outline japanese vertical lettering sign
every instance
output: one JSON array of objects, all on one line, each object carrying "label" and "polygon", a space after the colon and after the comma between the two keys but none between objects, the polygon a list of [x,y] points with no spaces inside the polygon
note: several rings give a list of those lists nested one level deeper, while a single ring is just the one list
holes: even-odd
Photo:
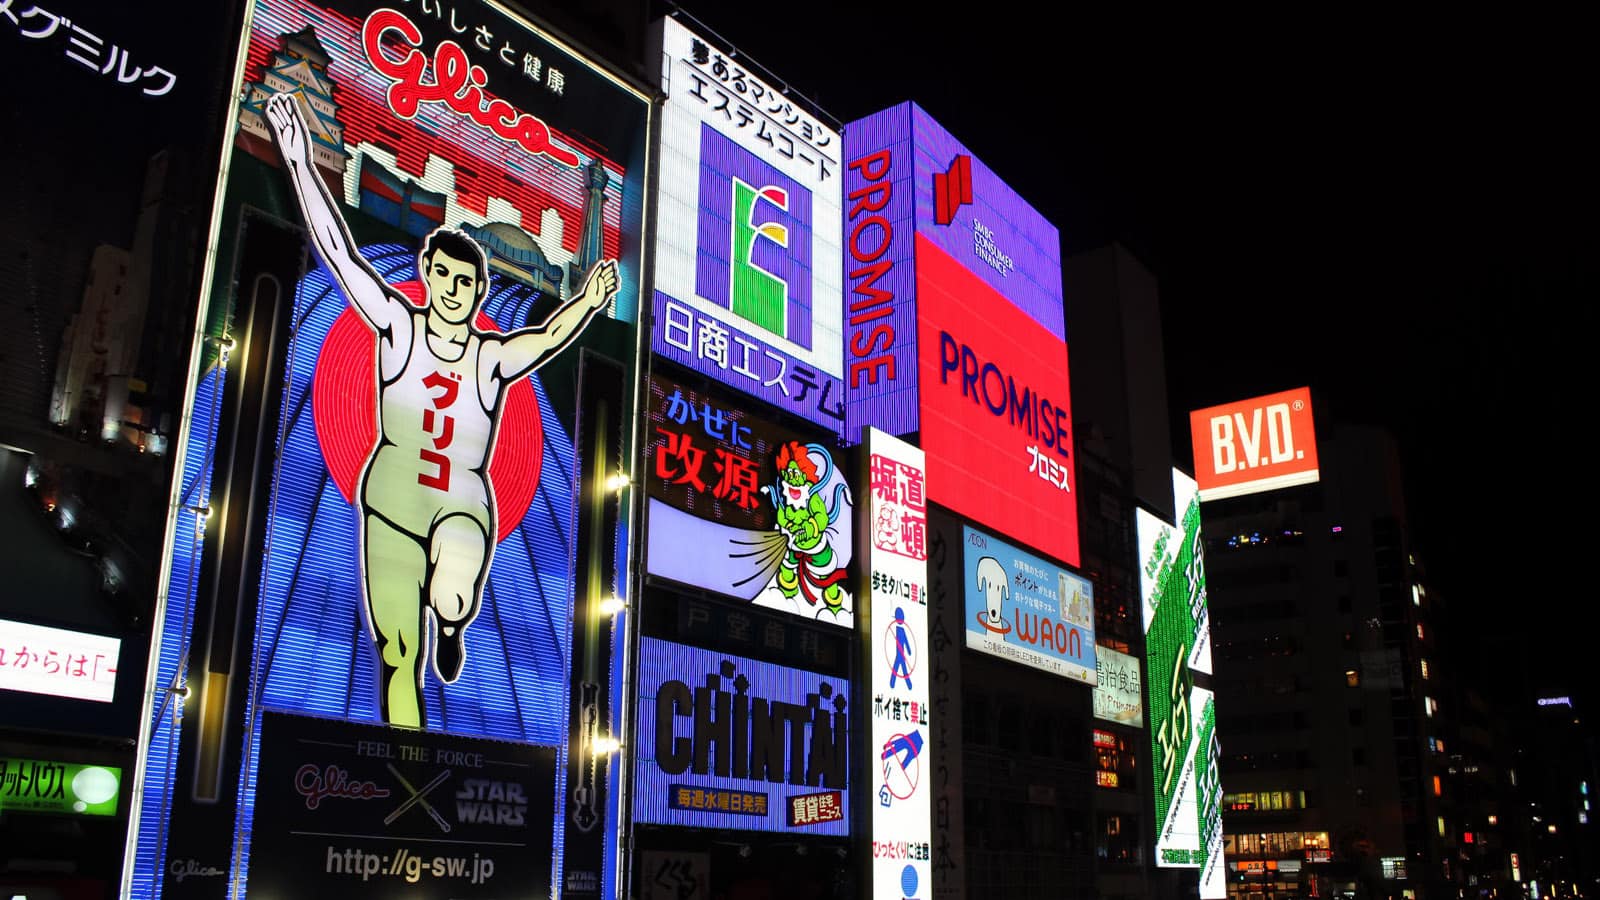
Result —
[{"label": "japanese vertical lettering sign", "polygon": [[[620,527],[584,542],[586,511],[616,494],[592,488],[617,473],[631,453],[630,396],[610,399],[604,425],[591,398],[601,369],[618,369],[630,386],[636,351],[649,103],[643,94],[507,8],[478,0],[388,4],[373,0],[259,0],[251,7],[216,270],[231,273],[252,246],[244,206],[271,209],[305,227],[307,272],[284,286],[285,353],[270,494],[257,539],[263,558],[249,672],[256,709],[558,748],[575,733],[569,699],[590,682],[573,658],[573,628],[588,622],[574,594],[598,569],[607,593],[624,588],[600,546],[628,540]],[[555,775],[554,804],[532,804],[526,825],[561,867],[567,779],[566,769]],[[249,299],[219,275],[213,309],[224,322]],[[416,896],[468,896],[494,887],[419,882]],[[238,795],[246,841],[256,783],[246,775]],[[604,806],[586,811],[589,833],[607,828]],[[261,743],[247,739],[245,767],[252,772]],[[594,643],[610,646],[610,617]]]},{"label": "japanese vertical lettering sign", "polygon": [[646,637],[641,641],[634,798],[635,821],[712,828],[842,836],[850,832],[850,688],[847,680]]},{"label": "japanese vertical lettering sign", "polygon": [[1196,687],[1193,693],[1192,704],[1199,712],[1194,764],[1198,788],[1196,799],[1196,814],[1202,855],[1200,859],[1199,897],[1203,900],[1223,900],[1226,896],[1226,868],[1223,849],[1222,796],[1219,771],[1220,747],[1215,731],[1216,717],[1213,691]]},{"label": "japanese vertical lettering sign", "polygon": [[793,101],[673,18],[657,24],[662,50],[663,106],[655,258],[653,351],[740,390],[839,433],[844,422],[841,283],[840,136]]},{"label": "japanese vertical lettering sign", "polygon": [[1092,685],[1097,683],[1093,583],[1052,563],[970,527],[963,528],[966,611],[965,640],[968,648]]},{"label": "japanese vertical lettering sign", "polygon": [[1158,866],[1206,868],[1209,836],[1205,832],[1207,808],[1216,805],[1215,740],[1205,720],[1211,705],[1211,693],[1195,685],[1195,674],[1211,674],[1210,640],[1198,490],[1193,480],[1175,470],[1172,476],[1180,525],[1176,528],[1142,509],[1136,516],[1141,565],[1141,591],[1147,653],[1147,706],[1151,731],[1156,823],[1155,849]]},{"label": "japanese vertical lettering sign", "polygon": [[931,861],[934,754],[930,737],[930,682],[933,667],[928,625],[928,548],[925,461],[923,451],[888,434],[868,428],[865,443],[869,459],[870,505],[867,519],[871,529],[869,563],[870,617],[861,637],[867,651],[871,708],[870,764],[873,787],[871,897],[875,900],[930,896],[933,890]]},{"label": "japanese vertical lettering sign", "polygon": [[930,498],[1041,553],[1075,566],[1079,560],[1067,352],[1057,230],[920,108],[907,102],[850,124],[846,129],[845,197],[847,438],[868,424],[898,435],[918,431],[927,456]]},{"label": "japanese vertical lettering sign", "polygon": [[718,396],[696,391],[664,376],[652,374],[644,404],[649,423],[644,461],[649,502],[647,568],[650,574],[746,600],[756,605],[847,627],[853,623],[855,586],[848,580],[854,548],[854,499],[847,467],[842,465],[836,436],[820,429],[808,436],[765,420]]}]

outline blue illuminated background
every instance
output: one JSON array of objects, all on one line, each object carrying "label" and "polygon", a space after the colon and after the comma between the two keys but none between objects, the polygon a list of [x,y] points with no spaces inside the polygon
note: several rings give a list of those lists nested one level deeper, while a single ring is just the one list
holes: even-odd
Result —
[{"label": "blue illuminated background", "polygon": [[[253,809],[261,708],[380,724],[376,651],[365,624],[360,579],[357,508],[343,498],[324,462],[313,417],[312,382],[323,340],[347,303],[321,265],[303,278],[297,289],[280,432],[280,454],[275,475],[256,633],[250,762],[241,774],[238,843],[247,848]],[[442,686],[428,666],[424,686],[427,730],[559,747],[556,822],[564,796],[570,626],[575,547],[576,460],[571,437],[565,432],[536,375],[531,377],[539,407],[544,437],[539,486],[525,518],[496,548],[477,617],[465,633],[466,663],[458,682]],[[482,311],[510,328],[523,322],[540,295],[523,285],[494,275]],[[416,250],[397,244],[377,244],[361,250],[376,271],[391,285],[415,279]],[[562,829],[554,830],[555,862],[561,859]]]},{"label": "blue illuminated background", "polygon": [[[639,662],[639,705],[636,732],[639,748],[635,758],[634,811],[638,822],[739,830],[755,830],[802,834],[845,836],[849,834],[851,790],[841,790],[844,817],[840,820],[799,827],[788,826],[787,797],[834,791],[830,787],[777,784],[761,779],[697,775],[691,770],[669,776],[655,761],[656,696],[662,683],[681,680],[691,691],[704,685],[707,674],[719,673],[722,662],[733,661],[738,674],[749,679],[748,695],[801,705],[825,683],[854,703],[848,680],[651,638],[641,638]],[[707,810],[673,808],[670,802],[672,785],[684,785],[692,788],[767,794],[768,803],[766,816]],[[677,737],[691,736],[693,718],[678,716]],[[723,678],[722,689],[734,694],[732,679]],[[807,723],[804,744],[809,751],[812,725]],[[855,772],[849,772],[848,783],[854,784]],[[831,710],[830,700],[821,700],[822,705]]]},{"label": "blue illuminated background", "polygon": [[[282,444],[271,507],[256,642],[256,676],[261,707],[380,724],[376,652],[363,619],[357,508],[343,499],[324,462],[312,416],[311,384],[323,338],[346,305],[325,268],[317,267],[298,286],[281,429]],[[573,446],[534,376],[545,439],[539,488],[524,520],[495,550],[478,617],[466,632],[466,664],[458,682],[443,686],[429,669],[424,686],[428,730],[557,746],[565,741],[567,674],[573,570],[576,467]],[[495,275],[483,311],[500,323],[522,323],[538,293]],[[385,243],[362,251],[385,281],[396,283],[415,279],[415,250]]]}]

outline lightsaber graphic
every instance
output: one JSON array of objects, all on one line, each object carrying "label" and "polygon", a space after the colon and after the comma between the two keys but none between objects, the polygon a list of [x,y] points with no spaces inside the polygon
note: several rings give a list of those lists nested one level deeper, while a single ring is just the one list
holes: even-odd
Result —
[{"label": "lightsaber graphic", "polygon": [[584,758],[579,771],[579,783],[573,790],[573,822],[583,832],[591,831],[600,820],[598,791],[599,767],[603,760],[594,752],[600,729],[600,652],[602,613],[600,609],[605,530],[604,523],[607,494],[609,404],[602,400],[596,403],[593,451],[589,461],[591,476],[591,493],[588,507],[590,544],[587,555],[588,566],[582,625],[585,648],[582,679],[577,685],[579,692],[580,752]]},{"label": "lightsaber graphic", "polygon": [[402,805],[398,807],[385,818],[384,824],[389,825],[414,805],[420,804],[445,834],[451,831],[450,825],[424,797],[452,774],[452,770],[446,769],[437,776],[419,791],[391,764],[385,764],[390,772],[411,795]]}]

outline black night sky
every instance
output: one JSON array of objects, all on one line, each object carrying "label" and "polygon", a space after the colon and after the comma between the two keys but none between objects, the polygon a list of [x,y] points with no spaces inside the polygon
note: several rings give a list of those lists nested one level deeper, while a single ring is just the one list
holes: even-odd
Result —
[{"label": "black night sky", "polygon": [[1415,535],[1431,580],[1449,602],[1460,659],[1509,702],[1536,692],[1600,697],[1583,680],[1591,541],[1595,531],[1585,394],[1596,298],[1600,144],[1591,125],[1593,70],[1574,21],[1476,21],[1410,11],[1337,9],[1318,19],[1280,11],[1162,13],[1059,6],[1047,22],[1019,4],[981,4],[961,9],[903,2],[785,6],[763,14],[727,0],[698,0],[684,9],[844,122],[905,99],[916,100],[1060,228],[1066,255],[1120,239],[1160,277],[1176,459],[1189,466],[1187,410],[1307,384],[1313,388],[1319,427],[1341,422],[1386,425],[1401,442]]}]

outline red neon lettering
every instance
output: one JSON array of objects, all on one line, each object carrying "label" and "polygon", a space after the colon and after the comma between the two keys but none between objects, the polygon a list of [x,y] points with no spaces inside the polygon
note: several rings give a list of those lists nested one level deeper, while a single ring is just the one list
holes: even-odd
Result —
[{"label": "red neon lettering", "polygon": [[329,797],[364,800],[383,798],[390,795],[390,789],[378,787],[375,782],[351,779],[348,772],[335,765],[329,765],[319,770],[318,766],[307,763],[298,770],[295,777],[295,789],[304,797],[307,809],[316,810],[323,799]]},{"label": "red neon lettering", "polygon": [[[893,292],[876,286],[877,281],[889,272],[893,264],[892,258],[883,258],[893,242],[893,226],[886,217],[878,214],[887,206],[893,190],[888,179],[891,163],[890,151],[885,149],[858,158],[847,164],[869,183],[850,192],[849,199],[854,201],[848,217],[853,224],[848,240],[851,257],[857,265],[849,274],[854,297],[849,305],[849,323],[853,329],[849,343],[853,359],[849,364],[851,388],[860,388],[863,376],[868,384],[895,380],[895,360],[891,354],[895,344],[895,330],[884,322],[869,329],[862,326],[893,313],[895,298]],[[863,234],[875,225],[877,234]]]},{"label": "red neon lettering", "polygon": [[[577,167],[581,161],[574,152],[552,145],[547,124],[530,114],[521,112],[505,100],[486,98],[487,75],[482,67],[470,64],[463,47],[452,41],[440,41],[435,51],[433,62],[434,79],[431,83],[424,80],[428,59],[420,49],[422,36],[417,26],[397,10],[381,9],[369,14],[362,28],[362,45],[371,66],[393,82],[387,90],[387,102],[394,113],[408,120],[415,116],[421,102],[440,102],[507,141],[519,144],[535,155],[543,154],[570,167]],[[382,51],[381,40],[386,32],[396,31],[409,49],[401,60],[392,60]]]}]

